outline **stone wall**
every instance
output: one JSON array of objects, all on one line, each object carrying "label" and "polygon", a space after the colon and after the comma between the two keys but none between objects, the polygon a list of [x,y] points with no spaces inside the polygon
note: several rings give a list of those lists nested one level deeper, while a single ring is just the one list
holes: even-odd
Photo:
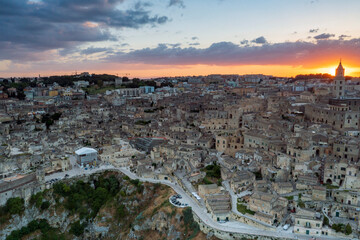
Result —
[{"label": "stone wall", "polygon": [[[195,221],[199,224],[200,229],[203,233],[213,235],[220,239],[225,240],[246,239],[268,240],[283,239],[290,239],[292,238],[274,237],[264,236],[248,234],[244,233],[233,233],[222,230],[215,229],[211,227],[206,224],[197,216],[195,212],[193,212],[193,216]],[[261,232],[261,230],[258,231]]]},{"label": "stone wall", "polygon": [[271,226],[267,226],[251,219],[249,217],[238,215],[232,212],[231,215],[231,219],[233,219],[242,223],[247,224],[253,226],[257,228],[266,230],[275,231],[276,228]]},{"label": "stone wall", "polygon": [[9,182],[4,182],[0,184],[0,193],[2,193],[13,189],[21,186],[28,183],[32,182],[36,180],[36,175],[37,174],[33,173],[16,180]]}]

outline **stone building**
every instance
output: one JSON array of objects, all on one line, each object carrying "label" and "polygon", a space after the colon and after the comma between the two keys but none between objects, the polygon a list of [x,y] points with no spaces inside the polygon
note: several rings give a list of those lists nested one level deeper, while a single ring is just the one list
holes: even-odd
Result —
[{"label": "stone building", "polygon": [[328,235],[328,231],[324,230],[323,227],[323,218],[321,214],[309,209],[299,209],[295,216],[295,220],[294,233],[315,236]]},{"label": "stone building", "polygon": [[249,209],[253,211],[263,213],[261,214],[266,214],[270,216],[271,222],[270,224],[276,223],[281,221],[287,212],[287,210],[288,200],[282,197],[273,194],[260,192],[254,192],[251,196],[249,200]]}]

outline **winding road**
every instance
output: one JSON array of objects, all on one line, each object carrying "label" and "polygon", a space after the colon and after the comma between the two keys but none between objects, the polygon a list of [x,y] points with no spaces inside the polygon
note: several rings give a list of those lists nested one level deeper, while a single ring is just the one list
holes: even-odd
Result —
[{"label": "winding road", "polygon": [[[89,175],[101,171],[108,170],[112,170],[119,171],[126,175],[132,179],[138,179],[143,182],[158,183],[166,185],[172,188],[176,193],[181,195],[186,203],[191,207],[193,211],[204,223],[210,227],[215,230],[224,231],[232,233],[248,234],[256,236],[265,236],[278,238],[297,239],[313,239],[312,236],[293,234],[290,230],[286,231],[273,231],[260,229],[246,224],[241,223],[237,221],[231,221],[224,223],[219,223],[213,220],[211,216],[206,209],[202,207],[183,190],[178,184],[171,182],[167,180],[159,180],[139,177],[133,173],[127,168],[118,168],[109,164],[97,167],[96,169],[86,170],[79,168],[74,168],[71,170],[64,172],[55,173],[51,175],[45,177],[45,181],[56,178],[63,179],[66,174],[68,174],[69,178],[79,176],[85,175]],[[316,239],[327,239],[331,240],[340,239],[352,239],[350,238],[344,238],[327,236],[321,237],[316,236]]]}]

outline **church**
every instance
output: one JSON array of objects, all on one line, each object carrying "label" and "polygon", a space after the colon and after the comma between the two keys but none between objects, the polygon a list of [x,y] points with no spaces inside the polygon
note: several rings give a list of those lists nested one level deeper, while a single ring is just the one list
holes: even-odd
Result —
[{"label": "church", "polygon": [[324,103],[310,104],[305,106],[305,118],[313,122],[317,123],[330,125],[334,129],[346,135],[359,135],[360,133],[359,123],[360,115],[360,98],[347,98],[345,89],[346,87],[345,74],[344,76],[345,70],[340,59],[340,62],[336,70],[336,74],[334,79],[333,90],[333,96],[335,97],[329,99],[328,103]]}]

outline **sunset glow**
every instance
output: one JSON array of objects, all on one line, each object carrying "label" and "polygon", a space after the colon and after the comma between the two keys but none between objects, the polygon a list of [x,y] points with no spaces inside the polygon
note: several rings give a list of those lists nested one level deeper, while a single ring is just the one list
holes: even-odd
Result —
[{"label": "sunset glow", "polygon": [[[360,2],[348,0],[342,7],[342,11],[338,11],[338,1],[317,1],[307,0],[284,2],[280,0],[243,2],[232,0],[226,1],[210,0],[205,6],[202,1],[154,1],[150,4],[130,1],[96,1],[92,0],[80,3],[62,4],[62,0],[53,2],[45,0],[29,1],[21,0],[1,3],[1,9],[16,9],[24,14],[19,15],[12,11],[0,16],[4,34],[0,37],[0,77],[23,76],[46,76],[55,74],[68,75],[78,72],[121,74],[128,73],[134,77],[148,78],[165,76],[223,74],[245,74],[258,73],[290,77],[298,74],[315,73],[327,73],[334,74],[335,65],[341,57],[344,61],[347,75],[360,76],[360,28],[357,10],[360,6]],[[274,6],[279,6],[275,14],[269,10]],[[329,16],[334,16],[335,21],[328,21]],[[226,15],[218,14],[225,11]]]}]

